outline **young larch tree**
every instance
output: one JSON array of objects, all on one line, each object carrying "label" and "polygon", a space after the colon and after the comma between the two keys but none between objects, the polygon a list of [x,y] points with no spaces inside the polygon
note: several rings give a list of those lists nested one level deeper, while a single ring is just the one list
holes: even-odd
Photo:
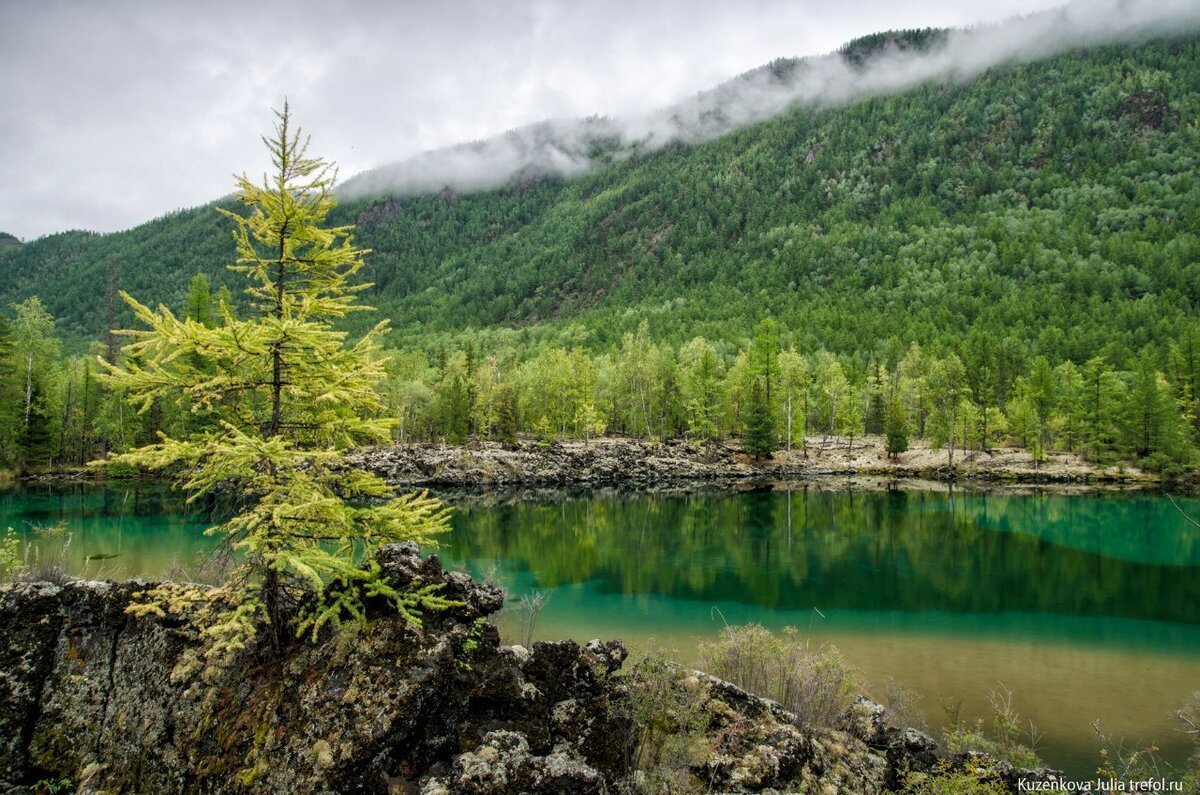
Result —
[{"label": "young larch tree", "polygon": [[245,215],[220,209],[232,221],[238,259],[230,268],[249,279],[250,317],[240,319],[223,303],[218,321],[176,316],[164,306],[153,310],[122,293],[145,329],[123,332],[132,338],[122,365],[107,365],[110,381],[144,412],[160,401],[183,407],[208,419],[198,431],[176,437],[161,435],[157,443],[117,456],[120,461],[172,472],[191,498],[224,492],[245,508],[209,532],[224,534],[241,556],[226,626],[217,634],[231,651],[244,645],[265,617],[275,649],[295,633],[317,633],[325,623],[365,619],[365,599],[386,597],[408,619],[419,622],[419,610],[446,604],[430,589],[400,593],[386,583],[372,557],[381,545],[405,539],[427,544],[447,528],[447,508],[423,494],[393,498],[392,489],[379,477],[346,465],[346,448],[390,440],[393,420],[385,418],[377,385],[386,376],[379,344],[386,320],[354,343],[334,325],[338,318],[367,308],[354,303],[356,294],[370,285],[349,282],[362,269],[365,250],[354,247],[351,227],[323,226],[335,202],[331,192],[337,174],[333,166],[307,155],[308,140],[293,130],[286,102],[272,137],[264,137],[275,169],[260,185],[243,176],[238,179],[239,199],[250,211]]}]

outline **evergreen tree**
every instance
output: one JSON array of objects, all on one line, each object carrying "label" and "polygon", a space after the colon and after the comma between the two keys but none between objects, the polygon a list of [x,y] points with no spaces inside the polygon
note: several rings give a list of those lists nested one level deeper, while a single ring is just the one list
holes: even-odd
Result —
[{"label": "evergreen tree", "polygon": [[11,323],[5,315],[0,314],[0,379],[6,379],[12,377],[16,371],[14,359],[15,344],[13,338]]},{"label": "evergreen tree", "polygon": [[1142,459],[1144,465],[1157,470],[1174,470],[1189,463],[1195,454],[1189,443],[1190,423],[1172,389],[1163,376],[1143,358],[1132,376],[1126,422],[1126,444],[1131,453]]},{"label": "evergreen tree", "polygon": [[52,463],[52,455],[54,448],[54,438],[51,411],[42,393],[42,385],[38,382],[34,382],[31,391],[31,397],[22,428],[20,443],[20,448],[23,468],[44,466]]},{"label": "evergreen tree", "polygon": [[106,280],[105,303],[105,359],[110,364],[116,364],[120,345],[117,336],[117,317],[119,309],[119,287],[120,275],[118,259],[114,256],[109,256],[105,261]]},{"label": "evergreen tree", "polygon": [[209,327],[215,325],[216,317],[213,311],[210,287],[207,277],[202,273],[198,273],[191,279],[185,305],[185,317]]},{"label": "evergreen tree", "polygon": [[886,423],[886,397],[884,393],[883,385],[877,366],[868,386],[868,397],[867,408],[864,420],[864,431],[869,434],[877,435],[883,433]]},{"label": "evergreen tree", "polygon": [[774,406],[773,389],[778,376],[777,360],[779,347],[778,336],[778,327],[774,320],[767,318],[760,322],[756,327],[751,349],[751,358],[755,374],[761,380],[765,393],[765,398],[768,406]]},{"label": "evergreen tree", "polygon": [[493,430],[494,437],[505,447],[515,447],[517,443],[518,424],[517,420],[518,410],[515,392],[509,384],[502,384],[498,390],[497,402],[498,408],[496,420]]},{"label": "evergreen tree", "polygon": [[767,399],[765,386],[760,382],[756,382],[751,390],[749,403],[747,407],[744,431],[742,437],[742,447],[745,452],[759,459],[771,456],[777,448],[777,441],[773,413]]},{"label": "evergreen tree", "polygon": [[435,409],[442,434],[449,444],[460,444],[465,441],[470,432],[473,406],[473,400],[467,358],[464,352],[457,352],[448,358],[442,371],[436,401]]},{"label": "evergreen tree", "polygon": [[1117,444],[1117,424],[1122,405],[1126,399],[1126,384],[1103,357],[1094,357],[1086,362],[1083,369],[1082,433],[1087,454],[1093,460],[1104,460],[1111,455]]},{"label": "evergreen tree", "polygon": [[885,417],[884,430],[886,445],[886,450],[889,457],[894,460],[900,453],[907,451],[909,445],[908,438],[908,422],[903,405],[897,396],[890,401]]},{"label": "evergreen tree", "polygon": [[158,442],[119,456],[126,463],[182,472],[178,481],[194,498],[220,490],[238,493],[243,510],[216,528],[244,558],[227,596],[233,606],[210,632],[212,659],[223,662],[255,636],[264,619],[276,649],[292,631],[316,635],[328,622],[365,621],[367,597],[386,598],[407,618],[417,623],[420,610],[446,604],[428,588],[399,592],[386,582],[372,556],[381,545],[402,539],[430,542],[447,527],[446,509],[422,494],[396,498],[384,480],[349,466],[343,452],[348,446],[389,440],[394,420],[380,417],[383,405],[375,386],[385,377],[378,342],[387,322],[379,323],[353,345],[332,323],[363,307],[354,305],[358,287],[348,282],[362,268],[364,251],[353,246],[350,227],[322,226],[333,206],[333,167],[307,155],[307,141],[294,132],[286,103],[273,136],[266,140],[275,170],[260,186],[244,176],[238,180],[239,198],[250,214],[220,210],[234,222],[238,260],[229,268],[248,277],[252,316],[242,321],[227,314],[214,329],[160,307],[155,311],[125,296],[145,330],[133,331],[124,366],[108,368],[111,380],[145,411],[160,402],[188,402],[215,413],[220,422],[188,436],[162,436]]}]

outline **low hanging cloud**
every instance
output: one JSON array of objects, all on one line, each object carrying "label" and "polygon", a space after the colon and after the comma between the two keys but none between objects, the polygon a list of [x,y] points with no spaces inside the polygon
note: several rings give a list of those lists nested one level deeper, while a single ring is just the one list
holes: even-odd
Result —
[{"label": "low hanging cloud", "polygon": [[678,143],[701,143],[798,108],[830,109],[862,99],[898,92],[931,81],[967,82],[995,66],[1036,61],[1079,47],[1118,42],[1136,42],[1164,35],[1183,35],[1200,31],[1200,4],[1194,0],[1077,0],[1066,6],[990,25],[940,32],[929,46],[908,49],[893,40],[861,61],[841,51],[820,57],[776,62],[738,77],[693,98],[655,112],[622,118],[592,117],[580,120],[551,120],[516,129],[492,138],[432,151],[357,175],[340,186],[342,197],[418,195],[442,190],[475,191],[501,187],[523,176],[578,176],[602,163]]}]

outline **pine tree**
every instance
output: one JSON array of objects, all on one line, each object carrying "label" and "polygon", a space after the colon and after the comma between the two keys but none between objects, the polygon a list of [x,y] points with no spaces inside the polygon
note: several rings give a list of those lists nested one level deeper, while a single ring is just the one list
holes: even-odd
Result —
[{"label": "pine tree", "polygon": [[497,418],[493,431],[495,437],[505,448],[515,448],[517,444],[518,420],[518,410],[515,392],[509,384],[501,384],[498,393],[498,409]]},{"label": "pine tree", "polygon": [[746,412],[745,426],[742,439],[743,451],[759,459],[771,456],[776,449],[777,443],[773,413],[767,398],[765,388],[761,382],[756,380],[752,388]]},{"label": "pine tree", "polygon": [[423,494],[393,498],[392,490],[382,479],[348,466],[343,452],[350,446],[389,441],[394,420],[381,418],[382,402],[375,387],[385,376],[378,340],[387,328],[383,321],[352,345],[332,324],[360,307],[354,296],[368,285],[349,284],[362,267],[365,251],[352,245],[352,228],[322,226],[335,203],[331,192],[337,172],[322,160],[307,156],[307,140],[293,131],[286,103],[271,138],[265,138],[275,170],[260,186],[244,176],[238,180],[239,199],[249,210],[247,216],[220,209],[234,224],[238,260],[229,268],[249,279],[250,318],[238,320],[224,305],[222,323],[211,328],[193,319],[176,317],[167,307],[151,309],[124,295],[145,330],[124,332],[132,337],[123,366],[108,366],[109,379],[145,412],[158,403],[183,404],[213,413],[219,422],[189,436],[161,436],[158,442],[119,456],[118,461],[181,473],[178,481],[193,499],[220,491],[236,494],[243,511],[210,531],[223,534],[244,557],[229,598],[233,606],[211,636],[217,639],[209,652],[221,661],[254,638],[265,619],[275,649],[293,632],[317,634],[325,624],[365,620],[366,598],[386,598],[407,619],[418,623],[421,609],[443,607],[447,602],[428,588],[400,592],[386,582],[372,557],[382,544],[403,540],[430,542],[447,527],[447,509]]},{"label": "pine tree", "polygon": [[53,434],[50,418],[40,383],[34,380],[31,389],[29,406],[21,432],[20,445],[23,467],[43,466],[50,463],[53,449]]},{"label": "pine tree", "polygon": [[902,404],[898,397],[894,397],[891,401],[885,415],[884,430],[886,441],[886,448],[889,458],[894,459],[901,453],[908,450],[908,421]]}]

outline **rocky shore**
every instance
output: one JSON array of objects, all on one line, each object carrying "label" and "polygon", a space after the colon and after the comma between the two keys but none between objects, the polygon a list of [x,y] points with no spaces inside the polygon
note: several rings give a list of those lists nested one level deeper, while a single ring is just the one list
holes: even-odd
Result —
[{"label": "rocky shore", "polygon": [[[215,677],[191,664],[203,630],[187,610],[129,611],[148,598],[146,582],[29,583],[0,587],[0,793],[71,791],[86,793],[568,793],[572,794],[635,792],[646,771],[633,768],[633,752],[644,729],[633,706],[634,681],[622,644],[612,641],[535,643],[531,649],[503,645],[487,618],[502,606],[503,593],[423,557],[412,544],[384,548],[377,559],[394,586],[437,583],[462,606],[428,615],[421,630],[378,606],[367,630],[330,633],[318,644],[297,643],[278,656],[247,657]],[[928,735],[889,724],[884,709],[860,698],[837,727],[806,726],[776,704],[701,673],[671,668],[670,688],[691,694],[701,706],[701,757],[679,764],[685,783],[703,792],[772,792],[880,793],[897,788],[905,774],[964,771],[1015,791],[1019,781],[1054,776],[1052,771],[1021,771],[976,754],[941,755]]]},{"label": "rocky shore", "polygon": [[728,485],[743,481],[819,478],[832,476],[1022,484],[1087,484],[1121,486],[1153,485],[1159,481],[1152,474],[1126,467],[1096,467],[1072,454],[1051,453],[1044,462],[1034,462],[1024,449],[1006,448],[987,451],[956,451],[952,468],[946,450],[916,447],[890,460],[878,437],[853,440],[811,438],[804,450],[779,451],[770,459],[757,460],[743,453],[734,442],[655,441],[615,438],[596,439],[588,443],[522,441],[507,447],[490,442],[464,446],[417,445],[373,448],[355,453],[355,462],[399,485],[450,486],[511,486],[616,485],[636,489],[673,484],[710,482]]}]

